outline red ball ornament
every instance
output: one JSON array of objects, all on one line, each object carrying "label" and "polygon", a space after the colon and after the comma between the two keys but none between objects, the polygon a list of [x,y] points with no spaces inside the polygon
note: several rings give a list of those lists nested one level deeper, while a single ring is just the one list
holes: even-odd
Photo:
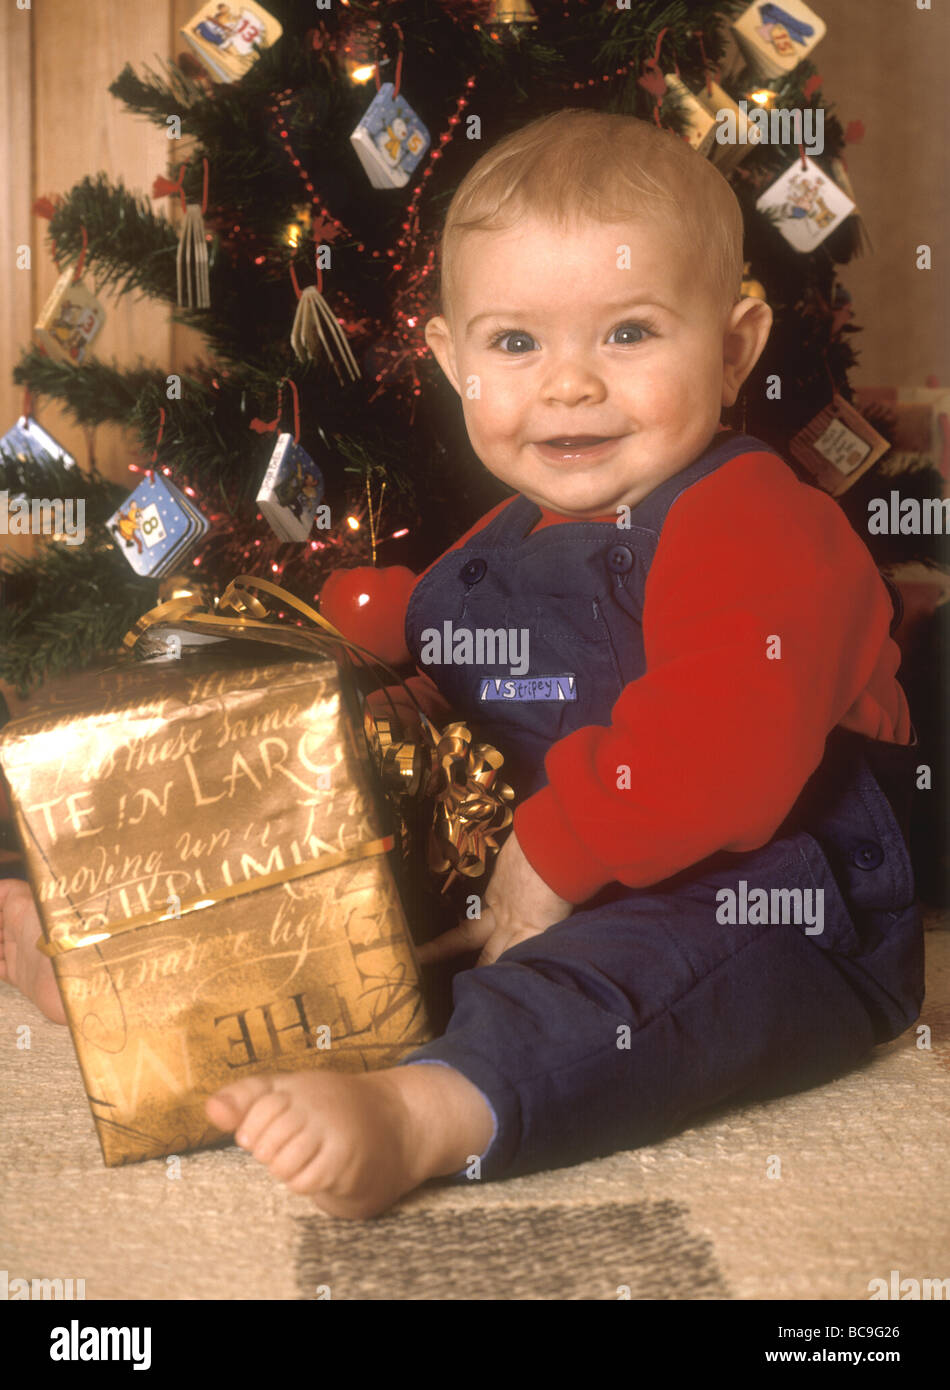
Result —
[{"label": "red ball ornament", "polygon": [[417,576],[405,566],[393,566],[381,569],[366,566],[348,570],[336,570],[329,575],[320,591],[320,613],[347,638],[371,652],[389,665],[398,666],[411,660],[404,638],[404,620],[411,590]]}]

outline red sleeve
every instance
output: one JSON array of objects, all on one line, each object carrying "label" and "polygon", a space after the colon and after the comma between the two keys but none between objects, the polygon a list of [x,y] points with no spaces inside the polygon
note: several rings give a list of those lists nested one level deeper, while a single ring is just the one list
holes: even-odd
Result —
[{"label": "red sleeve", "polygon": [[578,904],[614,880],[637,888],[657,882],[721,849],[741,852],[764,844],[774,834],[823,755],[826,737],[865,688],[889,638],[892,604],[868,550],[831,497],[799,482],[789,468],[771,454],[755,453],[739,456],[686,490],[669,511],[647,582],[644,614],[645,674],[625,688],[613,708],[610,726],[584,726],[551,746],[544,761],[549,783],[515,810],[514,827],[529,862],[559,896]]}]

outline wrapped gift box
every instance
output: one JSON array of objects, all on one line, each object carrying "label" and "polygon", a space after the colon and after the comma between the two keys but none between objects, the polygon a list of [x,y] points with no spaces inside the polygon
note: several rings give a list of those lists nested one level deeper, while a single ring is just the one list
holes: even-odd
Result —
[{"label": "wrapped gift box", "polygon": [[335,661],[249,657],[227,645],[177,659],[120,666],[53,684],[39,708],[6,725],[0,735],[0,763],[107,1166],[214,1145],[223,1138],[204,1116],[204,1098],[236,1077],[321,1066],[357,1072],[387,1066],[430,1037],[415,956],[394,874],[393,838],[366,748],[355,695]]}]

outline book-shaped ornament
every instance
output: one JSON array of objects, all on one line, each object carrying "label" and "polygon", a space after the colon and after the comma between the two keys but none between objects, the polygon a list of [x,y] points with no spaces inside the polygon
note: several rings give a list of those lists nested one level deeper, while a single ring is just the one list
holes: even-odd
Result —
[{"label": "book-shaped ornament", "polygon": [[855,203],[812,161],[806,157],[804,163],[800,157],[758,198],[756,208],[771,217],[778,231],[798,252],[811,252],[855,210]]},{"label": "book-shaped ornament", "polygon": [[819,486],[835,497],[846,491],[889,450],[888,442],[843,398],[836,394],[831,402],[789,442],[789,450],[793,457],[814,476]]},{"label": "book-shaped ornament", "polygon": [[380,188],[401,187],[407,183],[430,144],[430,133],[402,95],[394,96],[393,83],[383,83],[352,135],[351,141],[374,187]]},{"label": "book-shaped ornament", "polygon": [[71,266],[61,274],[43,309],[34,329],[34,339],[54,359],[68,364],[81,365],[86,357],[89,347],[105,323],[105,312],[98,300],[78,281],[74,281],[75,271]]},{"label": "book-shaped ornament", "polygon": [[282,26],[272,15],[251,0],[244,0],[240,4],[207,3],[180,32],[195,54],[216,80],[229,83],[238,81],[250,68],[258,56],[258,50],[272,46],[282,34]]},{"label": "book-shaped ornament", "polygon": [[800,0],[785,0],[782,5],[755,0],[734,22],[733,29],[738,44],[748,62],[762,78],[772,79],[787,75],[804,59],[809,56],[826,33],[826,26],[818,15]]},{"label": "book-shaped ornament", "polygon": [[320,470],[308,453],[298,444],[294,444],[292,434],[282,433],[278,438],[256,500],[261,511],[282,541],[304,541],[309,537],[324,494],[324,481]]},{"label": "book-shaped ornament", "polygon": [[[745,113],[719,85],[711,81],[694,94],[676,74],[665,74],[665,80],[668,91],[676,102],[680,116],[686,121],[685,137],[690,146],[708,158],[724,172],[739,163],[762,138],[761,131],[750,123]],[[720,138],[720,130],[729,138]]]},{"label": "book-shaped ornament", "polygon": [[157,472],[142,481],[106,524],[113,541],[137,575],[157,577],[172,573],[179,562],[208,531],[209,521],[169,479]]},{"label": "book-shaped ornament", "polygon": [[43,465],[58,461],[68,468],[76,467],[75,459],[31,416],[21,416],[16,423],[0,440],[0,454],[15,458],[20,463],[32,462]]}]

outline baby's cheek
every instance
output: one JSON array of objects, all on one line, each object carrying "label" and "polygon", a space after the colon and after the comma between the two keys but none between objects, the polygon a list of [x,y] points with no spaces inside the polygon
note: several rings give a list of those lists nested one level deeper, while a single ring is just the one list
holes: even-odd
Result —
[{"label": "baby's cheek", "polygon": [[490,377],[475,374],[470,383],[469,394],[464,401],[465,420],[470,432],[487,441],[502,441],[516,431],[523,409],[523,394],[512,388],[511,383],[500,383]]}]

